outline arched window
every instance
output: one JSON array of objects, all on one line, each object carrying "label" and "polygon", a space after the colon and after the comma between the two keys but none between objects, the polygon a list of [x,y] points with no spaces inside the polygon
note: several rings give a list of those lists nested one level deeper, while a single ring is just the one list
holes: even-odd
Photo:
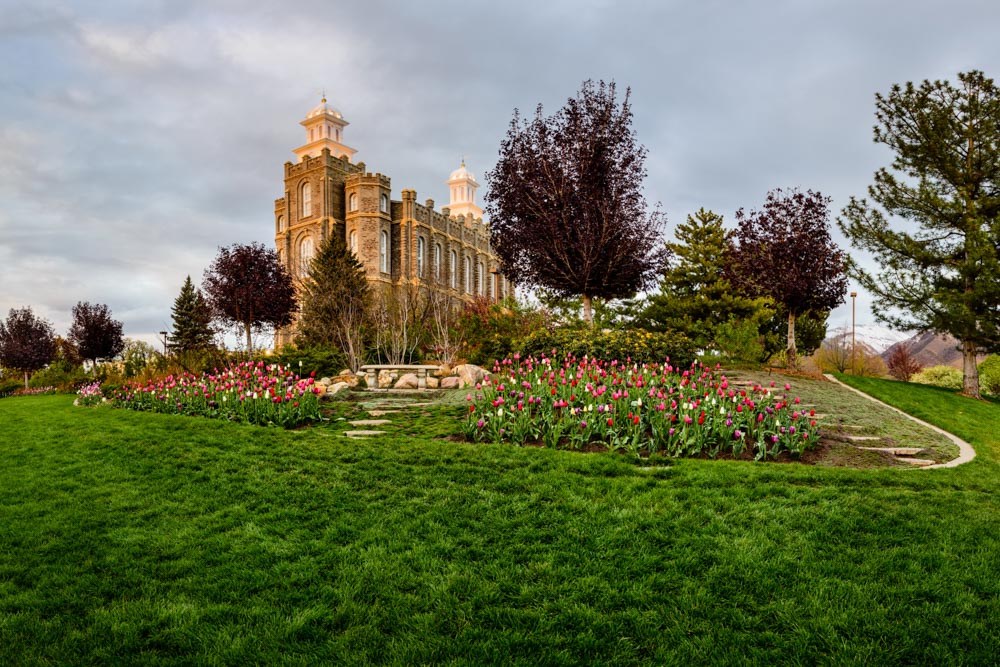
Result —
[{"label": "arched window", "polygon": [[420,235],[417,240],[417,255],[416,259],[417,273],[418,277],[423,277],[425,272],[425,266],[426,244],[425,239]]},{"label": "arched window", "polygon": [[384,273],[389,273],[389,236],[387,231],[382,231],[380,234],[380,271]]},{"label": "arched window", "polygon": [[457,255],[455,250],[450,251],[450,286],[453,290],[457,288]]},{"label": "arched window", "polygon": [[310,183],[307,181],[300,186],[300,218],[306,218],[312,216],[311,197],[311,190]]},{"label": "arched window", "polygon": [[314,254],[314,245],[311,237],[307,237],[301,241],[299,251],[300,264],[299,271],[300,276],[304,277],[309,274],[311,264]]},{"label": "arched window", "polygon": [[465,277],[464,284],[466,293],[472,293],[472,266],[471,259],[466,255],[464,263]]},{"label": "arched window", "polygon": [[348,200],[348,211],[358,211],[358,200],[357,193],[350,193]]},{"label": "arched window", "polygon": [[277,219],[277,228],[279,232],[284,231],[285,227],[284,216],[279,215]]},{"label": "arched window", "polygon": [[486,292],[485,287],[485,271],[483,263],[480,261],[477,268],[478,272],[478,279],[477,281],[478,293],[480,296],[484,296]]},{"label": "arched window", "polygon": [[351,230],[349,237],[349,248],[353,253],[357,254],[358,245],[357,244],[357,230]]},{"label": "arched window", "polygon": [[434,275],[435,279],[441,279],[441,272],[442,250],[441,246],[438,242],[434,247]]},{"label": "arched window", "polygon": [[389,208],[389,200],[387,195],[382,194],[380,200],[380,209],[382,213],[388,212]]},{"label": "arched window", "polygon": [[496,295],[495,282],[497,278],[495,273],[491,272],[488,276],[488,295],[491,299],[495,299]]}]

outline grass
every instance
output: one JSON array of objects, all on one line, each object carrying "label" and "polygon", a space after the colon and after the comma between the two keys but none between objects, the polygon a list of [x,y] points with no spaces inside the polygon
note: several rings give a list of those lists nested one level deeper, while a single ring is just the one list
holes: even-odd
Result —
[{"label": "grass", "polygon": [[[63,395],[0,400],[0,664],[707,664],[993,664],[1000,653],[1000,497],[997,493],[1000,408],[927,388],[874,385],[872,391],[896,391],[925,417],[974,443],[978,459],[957,469],[924,471],[838,469],[814,466],[687,460],[648,473],[625,457],[463,443],[444,440],[464,408],[459,401],[396,413],[387,435],[367,441],[345,438],[346,421],[291,432],[181,417],[77,408]],[[333,420],[361,414],[356,403],[333,403]]]}]

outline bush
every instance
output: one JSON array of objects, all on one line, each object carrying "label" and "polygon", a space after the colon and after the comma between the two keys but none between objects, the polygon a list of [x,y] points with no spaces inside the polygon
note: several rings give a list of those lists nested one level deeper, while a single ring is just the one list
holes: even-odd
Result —
[{"label": "bush", "polygon": [[557,358],[570,354],[578,358],[583,357],[624,361],[628,360],[641,363],[660,363],[669,358],[673,367],[686,368],[694,361],[696,354],[694,343],[682,334],[674,332],[652,332],[641,329],[609,330],[559,328],[561,329],[536,331],[518,342],[518,350],[523,356],[553,356],[553,349]]},{"label": "bush", "polygon": [[94,380],[82,367],[63,360],[56,360],[46,368],[35,373],[30,377],[29,386],[35,388],[54,386],[60,393],[75,393],[79,387]]},{"label": "bush", "polygon": [[981,389],[987,393],[1000,396],[1000,355],[993,354],[988,356],[980,363],[978,368],[979,372]]},{"label": "bush", "polygon": [[513,353],[518,351],[519,341],[535,331],[548,329],[551,325],[551,319],[548,311],[535,309],[511,299],[501,303],[491,303],[487,300],[479,299],[467,305],[458,321],[458,335],[463,342],[460,354],[470,363],[481,365],[490,365],[496,360],[503,359]]},{"label": "bush", "polygon": [[12,394],[16,391],[23,388],[23,382],[17,380],[11,379],[9,380],[0,380],[0,397],[8,396]]},{"label": "bush", "polygon": [[279,364],[302,376],[307,377],[314,373],[316,378],[336,376],[339,372],[347,367],[347,361],[343,352],[336,348],[321,346],[300,347],[295,345],[287,345],[271,356],[257,358],[268,364]]},{"label": "bush", "polygon": [[936,386],[948,389],[961,390],[963,385],[963,373],[961,370],[948,366],[939,365],[927,368],[911,376],[911,382]]}]

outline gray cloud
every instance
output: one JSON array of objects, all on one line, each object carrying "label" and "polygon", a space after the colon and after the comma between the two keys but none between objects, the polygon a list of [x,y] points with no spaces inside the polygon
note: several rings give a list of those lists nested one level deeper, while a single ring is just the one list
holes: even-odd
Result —
[{"label": "gray cloud", "polygon": [[[553,112],[588,78],[612,79],[632,89],[636,133],[649,150],[648,200],[662,203],[672,226],[703,205],[732,220],[736,208],[760,206],[768,189],[781,186],[812,187],[832,196],[837,211],[851,195],[863,195],[874,171],[891,157],[871,140],[874,94],[902,81],[951,77],[974,67],[995,75],[1000,49],[993,33],[1000,6],[971,0],[948,4],[947,13],[972,18],[952,27],[938,2],[796,2],[510,2],[506,3],[406,2],[331,3],[326,0],[256,6],[234,0],[207,2],[24,2],[0,9],[0,132],[0,311],[27,304],[65,331],[71,306],[78,300],[106,302],[125,323],[127,334],[148,339],[170,323],[169,309],[186,274],[199,278],[221,244],[271,240],[273,200],[281,194],[282,165],[303,138],[298,122],[323,88],[351,123],[345,137],[368,167],[391,175],[394,189],[415,188],[420,198],[445,199],[444,180],[463,155],[482,182],[515,107],[530,113],[539,102]],[[859,321],[871,320],[865,295],[858,302]],[[833,315],[835,325],[850,316],[849,303]]]}]

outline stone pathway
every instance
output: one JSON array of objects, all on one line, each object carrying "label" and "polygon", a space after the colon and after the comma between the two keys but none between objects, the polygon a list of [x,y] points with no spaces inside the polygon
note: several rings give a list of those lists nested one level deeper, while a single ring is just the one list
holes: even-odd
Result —
[{"label": "stone pathway", "polygon": [[[921,425],[945,436],[959,447],[959,456],[952,460],[944,463],[937,463],[933,461],[924,459],[902,458],[900,460],[906,461],[921,469],[950,468],[969,462],[975,458],[976,453],[969,443],[946,431],[906,413],[875,398],[841,382],[831,375],[825,374],[826,378],[830,381],[862,396],[875,403],[888,408]],[[855,438],[864,436],[854,436]]]},{"label": "stone pathway", "polygon": [[386,433],[385,431],[371,430],[354,430],[350,431],[345,431],[344,434],[347,437],[354,438],[375,436],[382,435]]},{"label": "stone pathway", "polygon": [[363,427],[359,430],[352,430],[343,432],[344,436],[352,438],[363,438],[384,435],[387,431],[375,430],[365,430],[364,426],[369,428],[388,425],[392,423],[392,419],[380,419],[387,415],[405,413],[406,409],[411,408],[421,409],[433,405],[433,402],[420,401],[419,402],[404,398],[386,398],[381,400],[367,401],[360,404],[361,409],[368,413],[371,419],[358,419],[347,422],[354,427]]}]

